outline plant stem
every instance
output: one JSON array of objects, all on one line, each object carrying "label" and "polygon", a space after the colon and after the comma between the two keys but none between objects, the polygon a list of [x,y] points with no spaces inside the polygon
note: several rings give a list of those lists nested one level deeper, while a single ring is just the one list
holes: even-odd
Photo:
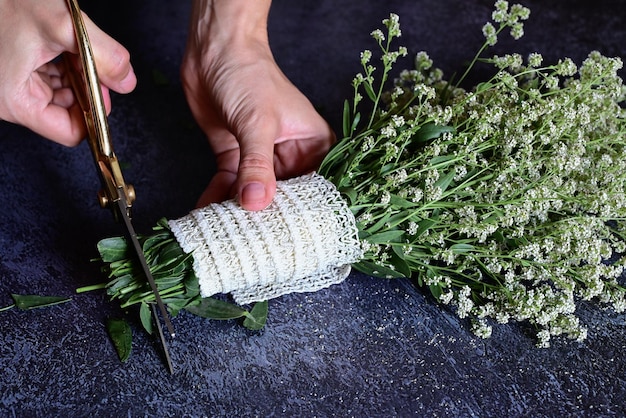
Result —
[{"label": "plant stem", "polygon": [[81,287],[76,289],[76,293],[84,293],[96,290],[105,289],[107,285],[107,283],[102,283],[98,284]]}]

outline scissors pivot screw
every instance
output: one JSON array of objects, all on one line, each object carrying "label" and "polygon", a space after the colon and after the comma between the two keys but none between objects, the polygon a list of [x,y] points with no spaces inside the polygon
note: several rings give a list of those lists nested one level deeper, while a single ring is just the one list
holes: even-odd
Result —
[{"label": "scissors pivot screw", "polygon": [[[98,201],[101,208],[111,208],[111,206],[114,202],[111,201],[106,190],[101,188],[98,193]],[[136,197],[135,192],[133,185],[129,184],[125,184],[128,204],[131,205],[134,203]]]}]

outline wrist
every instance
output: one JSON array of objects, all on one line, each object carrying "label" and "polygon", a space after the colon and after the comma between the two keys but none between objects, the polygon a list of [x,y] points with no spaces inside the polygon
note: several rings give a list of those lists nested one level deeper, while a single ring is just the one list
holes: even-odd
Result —
[{"label": "wrist", "polygon": [[229,47],[239,45],[245,45],[251,42],[268,43],[267,22],[271,0],[210,0],[198,1],[194,0],[192,10],[190,26],[189,41],[198,45],[206,45],[206,44]]}]

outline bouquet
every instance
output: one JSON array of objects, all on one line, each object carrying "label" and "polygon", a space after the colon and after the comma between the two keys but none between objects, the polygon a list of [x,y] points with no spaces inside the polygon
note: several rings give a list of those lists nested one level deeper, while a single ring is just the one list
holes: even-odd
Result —
[{"label": "bouquet", "polygon": [[[537,345],[548,347],[552,336],[562,335],[582,341],[588,333],[576,314],[577,305],[591,299],[622,313],[626,307],[625,289],[621,280],[625,262],[626,173],[624,87],[618,74],[622,61],[593,51],[579,67],[567,57],[554,64],[544,64],[541,54],[486,56],[485,52],[506,29],[515,40],[523,36],[523,21],[530,17],[528,8],[497,0],[491,21],[483,26],[485,42],[458,81],[446,80],[424,51],[415,55],[415,67],[390,75],[399,57],[407,55],[406,47],[392,48],[393,41],[402,35],[397,14],[383,20],[384,29],[371,32],[379,51],[364,50],[360,58],[364,70],[353,79],[354,97],[344,105],[343,137],[330,151],[316,173],[279,183],[276,199],[268,209],[258,212],[244,212],[233,200],[199,209],[180,219],[159,222],[152,234],[140,238],[163,301],[173,315],[183,309],[212,319],[245,318],[244,326],[257,329],[265,323],[268,299],[295,291],[313,291],[344,280],[352,267],[371,276],[386,278],[409,277],[462,318],[467,318],[477,336],[490,337],[493,325],[521,320],[537,328]],[[110,297],[125,306],[138,304],[142,313],[155,299],[123,238],[107,238],[97,245],[110,279],[104,286]],[[491,77],[470,88],[463,88],[463,82],[476,65],[489,65]],[[380,70],[371,64],[380,55]]]}]

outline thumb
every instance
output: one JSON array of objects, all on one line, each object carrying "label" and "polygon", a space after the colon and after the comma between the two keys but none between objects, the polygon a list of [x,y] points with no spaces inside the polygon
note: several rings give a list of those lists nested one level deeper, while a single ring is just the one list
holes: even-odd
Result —
[{"label": "thumb", "polygon": [[265,209],[271,202],[274,197],[276,190],[276,180],[273,163],[274,155],[274,138],[271,136],[258,136],[258,133],[251,138],[240,138],[240,159],[237,180],[237,194],[240,205],[245,209],[254,211]]}]

